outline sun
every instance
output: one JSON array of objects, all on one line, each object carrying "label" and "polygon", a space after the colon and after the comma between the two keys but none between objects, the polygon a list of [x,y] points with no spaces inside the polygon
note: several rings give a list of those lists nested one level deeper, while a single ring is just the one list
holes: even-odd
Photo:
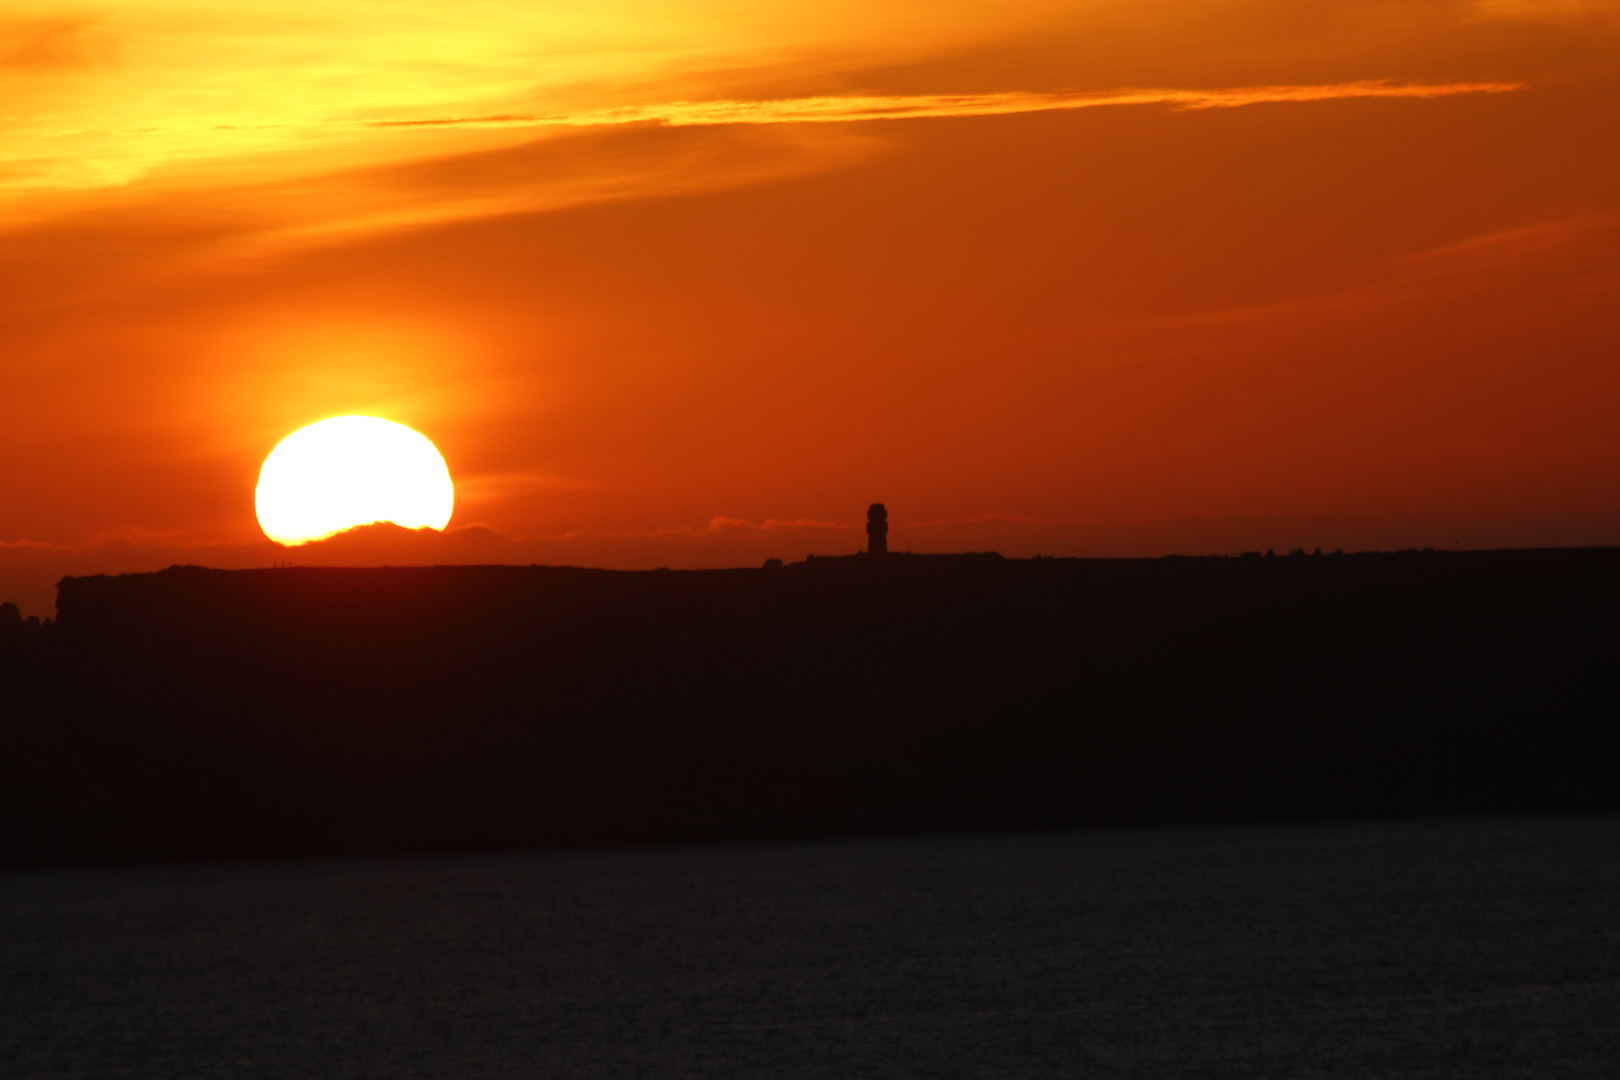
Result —
[{"label": "sun", "polygon": [[266,535],[280,544],[294,545],[320,539],[359,525],[388,521],[407,528],[445,528],[453,509],[453,485],[443,457],[427,438],[403,425],[370,416],[338,416],[299,429],[276,445],[262,465],[255,497],[258,522]]}]

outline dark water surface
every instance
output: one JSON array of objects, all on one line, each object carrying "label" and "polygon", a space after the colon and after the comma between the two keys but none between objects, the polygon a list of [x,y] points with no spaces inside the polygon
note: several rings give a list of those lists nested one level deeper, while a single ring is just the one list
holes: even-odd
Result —
[{"label": "dark water surface", "polygon": [[678,1076],[1609,1077],[1620,1075],[1620,817],[1331,824],[889,840],[629,851],[44,871],[0,875],[0,1076],[23,1077],[674,1077]]}]

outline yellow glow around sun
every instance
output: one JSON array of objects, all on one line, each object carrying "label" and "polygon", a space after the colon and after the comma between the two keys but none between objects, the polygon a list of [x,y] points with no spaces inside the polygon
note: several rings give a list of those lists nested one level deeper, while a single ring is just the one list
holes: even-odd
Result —
[{"label": "yellow glow around sun", "polygon": [[453,489],[446,463],[430,441],[408,427],[375,417],[343,416],[324,420],[294,432],[275,447],[262,466],[256,494],[257,519],[266,535],[279,543],[293,545],[327,537],[353,526],[388,521],[407,528],[444,529],[453,509]]}]

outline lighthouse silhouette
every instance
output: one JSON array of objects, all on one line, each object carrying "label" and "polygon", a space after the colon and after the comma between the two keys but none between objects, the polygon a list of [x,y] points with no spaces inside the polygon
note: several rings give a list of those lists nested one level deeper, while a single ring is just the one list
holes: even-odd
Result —
[{"label": "lighthouse silhouette", "polygon": [[869,539],[867,555],[880,556],[887,553],[886,535],[888,531],[887,515],[884,503],[874,503],[868,508],[866,530]]}]

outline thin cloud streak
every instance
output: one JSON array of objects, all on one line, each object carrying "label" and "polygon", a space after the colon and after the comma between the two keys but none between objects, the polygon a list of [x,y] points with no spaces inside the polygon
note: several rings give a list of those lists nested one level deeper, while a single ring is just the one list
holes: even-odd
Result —
[{"label": "thin cloud streak", "polygon": [[1496,231],[1400,258],[1396,263],[1417,265],[1464,259],[1492,257],[1512,259],[1562,246],[1578,235],[1598,229],[1620,227],[1620,213],[1601,213],[1584,215],[1555,221],[1542,222]]},{"label": "thin cloud streak", "polygon": [[1468,94],[1516,92],[1527,87],[1518,82],[1404,83],[1379,80],[1320,85],[1270,86],[1221,89],[1123,89],[1105,92],[1065,93],[1010,92],[964,95],[828,96],[756,101],[735,100],[687,101],[570,113],[357,121],[362,126],[377,128],[458,127],[600,126],[647,123],[675,126],[706,126],[736,124],[833,123],[886,120],[988,116],[1112,106],[1166,104],[1189,110],[1229,108],[1266,103],[1298,103],[1367,98],[1424,99]]},{"label": "thin cloud streak", "polygon": [[1526,258],[1565,246],[1587,234],[1620,226],[1620,214],[1593,214],[1496,231],[1389,261],[1386,265],[1401,272],[1358,287],[1272,304],[1179,316],[1158,322],[1164,326],[1199,327],[1259,322],[1302,314],[1351,311],[1424,300],[1449,287],[1453,291],[1469,287],[1469,279],[1474,278],[1473,288],[1481,287],[1477,275],[1502,270]]},{"label": "thin cloud streak", "polygon": [[[1089,108],[1163,104],[1186,110],[1231,108],[1270,103],[1303,103],[1357,99],[1428,99],[1461,95],[1512,93],[1528,88],[1525,82],[1406,83],[1387,80],[1364,80],[1337,84],[1260,86],[1218,89],[1128,88],[1098,92],[1001,92],[997,93],[851,96],[820,96],[789,99],[684,101],[560,113],[506,113],[474,116],[341,120],[301,124],[215,125],[194,130],[271,132],[310,128],[371,130],[456,128],[483,129],[550,127],[601,127],[651,123],[673,127],[805,123],[845,123],[866,121],[989,116]],[[151,134],[182,129],[168,126],[111,130],[107,133]],[[89,128],[50,132],[57,136],[93,133]]]}]

